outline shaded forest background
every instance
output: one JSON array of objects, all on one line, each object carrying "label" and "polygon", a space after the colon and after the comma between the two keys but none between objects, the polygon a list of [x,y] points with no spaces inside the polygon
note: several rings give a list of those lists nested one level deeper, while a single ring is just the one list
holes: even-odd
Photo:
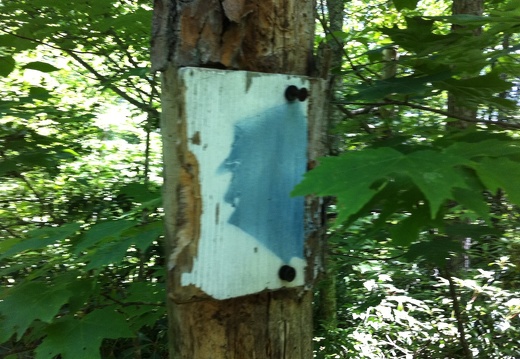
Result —
[{"label": "shaded forest background", "polygon": [[[520,2],[515,0],[481,2],[418,0],[319,2],[317,8],[314,75],[329,79],[331,87],[328,114],[329,131],[326,142],[330,155],[296,187],[294,195],[317,194],[326,197],[330,225],[327,235],[327,272],[315,290],[315,358],[516,358],[520,356],[519,240],[520,162],[518,95]],[[37,0],[0,3],[0,276],[0,358],[167,358],[162,232],[160,131],[159,124],[159,76],[149,72],[152,8],[147,0],[81,0],[62,2]]]}]

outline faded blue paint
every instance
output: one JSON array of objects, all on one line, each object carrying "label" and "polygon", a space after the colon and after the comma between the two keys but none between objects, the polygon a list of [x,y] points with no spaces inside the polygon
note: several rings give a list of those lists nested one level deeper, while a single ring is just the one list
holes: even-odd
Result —
[{"label": "faded blue paint", "polygon": [[234,141],[229,155],[218,171],[232,171],[232,179],[224,199],[236,209],[229,219],[229,223],[239,228],[262,243],[288,264],[292,257],[303,258],[304,228],[304,201],[303,197],[291,198],[290,193],[294,186],[301,181],[306,168],[307,125],[306,116],[302,109],[306,103],[289,103],[269,109],[258,115],[238,121],[234,128]]}]

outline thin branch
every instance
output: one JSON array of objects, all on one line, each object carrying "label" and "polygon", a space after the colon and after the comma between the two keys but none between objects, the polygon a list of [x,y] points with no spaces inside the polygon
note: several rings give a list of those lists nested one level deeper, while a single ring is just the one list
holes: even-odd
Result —
[{"label": "thin branch", "polygon": [[352,258],[363,260],[372,261],[380,260],[383,261],[387,261],[397,259],[402,257],[407,254],[406,253],[406,252],[390,257],[366,257],[353,255],[349,254],[339,253],[337,251],[331,250],[331,254],[337,256]]},{"label": "thin branch", "polygon": [[[43,41],[17,34],[11,31],[4,28],[0,28],[0,31],[4,32],[6,34],[25,40],[37,43],[44,46],[58,50],[63,51],[63,48],[60,47]],[[98,54],[93,52],[87,51],[73,50],[69,50],[75,53],[81,54],[85,54],[100,55]],[[63,39],[67,39],[66,37],[62,37]]]},{"label": "thin branch", "polygon": [[[151,108],[146,104],[140,102],[129,95],[117,87],[112,84],[108,84],[107,87],[109,88],[121,97],[133,105],[147,113],[158,116],[158,113],[156,109]],[[105,82],[109,80],[108,78],[102,75],[88,63],[75,53],[65,49],[61,49],[68,54],[82,66],[95,76],[97,80],[101,82]]]},{"label": "thin branch", "polygon": [[[120,66],[121,61],[117,61],[113,59],[110,55],[105,53],[103,50],[96,46],[98,53],[105,57],[110,63],[115,65],[111,67],[107,62],[107,67],[111,70],[117,73],[121,73],[125,68]],[[124,80],[128,87],[134,90],[139,98],[143,104],[145,101],[142,95],[149,95],[149,93],[139,88],[134,82],[128,78]],[[124,51],[126,56],[129,60],[129,61],[134,67],[138,67],[131,59],[130,54],[126,51]],[[150,80],[147,78],[144,79],[150,84]],[[123,46],[121,45],[118,43],[119,46]]]},{"label": "thin branch", "polygon": [[150,173],[150,157],[151,145],[152,117],[149,113],[147,117],[147,122],[145,128],[146,133],[145,148],[145,152],[144,173],[144,185],[148,185]]},{"label": "thin branch", "polygon": [[11,237],[16,238],[22,238],[22,237],[18,235],[8,227],[4,226],[1,222],[0,224],[0,230],[2,230],[8,233]]},{"label": "thin branch", "polygon": [[[139,65],[133,58],[131,54],[128,50],[128,46],[125,46],[125,44],[123,40],[119,37],[115,31],[111,30],[109,32],[113,37],[115,41],[119,46],[120,48],[125,54],[128,59],[128,60],[135,68],[139,67]],[[153,91],[153,87],[155,86],[155,82],[154,80],[147,77],[145,79],[149,84],[152,88],[152,93]]]},{"label": "thin branch", "polygon": [[56,217],[50,208],[48,208],[49,206],[45,204],[46,202],[41,194],[36,190],[25,176],[20,173],[16,173],[16,177],[22,180],[34,195],[35,195],[39,202],[40,206],[40,210],[41,212],[40,214],[43,218],[46,214],[47,215],[57,224],[61,224],[63,222],[58,218]]},{"label": "thin branch", "polygon": [[109,295],[105,293],[101,293],[102,296],[109,300],[114,302],[115,303],[124,307],[133,306],[144,306],[163,307],[165,303],[159,302],[138,302],[140,301],[132,302],[124,302],[112,297]]},{"label": "thin branch", "polygon": [[358,66],[356,66],[346,50],[344,49],[344,45],[330,30],[327,23],[326,22],[323,18],[319,17],[318,18],[318,19],[321,25],[326,33],[331,36],[334,41],[338,46],[338,47],[342,49],[343,54],[349,64],[355,75],[363,81],[367,83],[371,83],[371,80],[362,75],[359,70]]},{"label": "thin branch", "polygon": [[445,279],[447,279],[449,286],[449,292],[453,303],[453,307],[455,318],[457,322],[457,328],[459,335],[459,340],[461,345],[463,349],[464,355],[466,359],[472,359],[473,356],[465,337],[465,333],[464,324],[460,307],[460,304],[457,295],[456,289],[454,284],[453,279],[450,274],[451,273],[446,273]]},{"label": "thin branch", "polygon": [[[341,102],[337,105],[348,105],[368,106],[373,108],[375,107],[396,106],[394,105],[404,106],[429,112],[434,113],[451,118],[459,120],[466,122],[474,123],[478,123],[488,125],[494,125],[508,129],[520,129],[520,124],[498,121],[492,121],[480,119],[474,119],[462,116],[450,114],[449,112],[417,104],[412,103],[405,101],[391,100],[387,100],[383,102]],[[360,113],[366,113],[365,111]]]}]

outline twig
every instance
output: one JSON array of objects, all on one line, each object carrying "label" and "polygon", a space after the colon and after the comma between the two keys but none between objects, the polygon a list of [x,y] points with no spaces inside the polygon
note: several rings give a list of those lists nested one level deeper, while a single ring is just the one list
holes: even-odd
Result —
[{"label": "twig", "polygon": [[362,75],[359,70],[358,66],[356,66],[346,50],[344,49],[344,45],[330,30],[327,24],[323,18],[319,17],[318,16],[318,20],[326,33],[331,36],[331,37],[337,45],[338,47],[342,49],[343,54],[345,58],[354,72],[354,74],[364,82],[369,83],[371,83],[371,80]]},{"label": "twig", "polygon": [[4,226],[1,222],[0,225],[0,230],[3,230],[8,233],[14,238],[22,238],[22,237],[18,235],[8,227]]},{"label": "twig", "polygon": [[34,195],[35,195],[39,202],[40,206],[41,216],[43,217],[47,214],[56,224],[60,224],[63,222],[58,218],[56,217],[50,208],[46,208],[48,207],[45,203],[45,201],[41,194],[36,190],[25,176],[20,173],[16,173],[16,177],[22,180]]},{"label": "twig", "polygon": [[[150,113],[155,116],[159,115],[157,110],[153,108],[149,108],[147,104],[142,103],[138,101],[124,92],[120,89],[112,84],[109,84],[106,86],[133,105],[147,113]],[[102,75],[89,64],[85,61],[78,55],[66,49],[61,49],[68,54],[82,66],[95,76],[100,82],[108,81],[108,78]]]},{"label": "twig", "polygon": [[139,306],[144,305],[148,306],[161,307],[165,305],[164,303],[160,302],[124,302],[114,298],[105,293],[101,293],[102,296],[111,301],[124,307],[129,306]]},{"label": "twig", "polygon": [[[492,121],[480,119],[474,119],[462,116],[452,114],[446,111],[433,108],[417,104],[412,103],[407,101],[388,100],[383,102],[339,102],[338,105],[346,105],[348,104],[353,105],[375,107],[393,106],[398,105],[421,110],[433,113],[459,120],[466,122],[477,123],[489,125],[493,125],[501,127],[508,129],[520,129],[520,124],[498,121]],[[366,113],[365,111],[360,113]]]}]

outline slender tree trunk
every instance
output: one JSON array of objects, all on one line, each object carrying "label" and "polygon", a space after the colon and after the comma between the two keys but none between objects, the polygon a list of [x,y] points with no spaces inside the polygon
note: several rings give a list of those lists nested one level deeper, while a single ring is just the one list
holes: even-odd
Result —
[{"label": "slender tree trunk", "polygon": [[[484,4],[483,0],[454,0],[452,4],[452,14],[455,15],[465,14],[472,15],[482,15]],[[448,113],[452,114],[455,117],[462,117],[474,120],[477,119],[477,108],[469,108],[460,103],[455,95],[448,93]],[[449,272],[455,272],[463,268],[469,268],[469,256],[466,254],[462,254],[450,260],[449,267],[450,265]],[[455,129],[464,129],[469,127],[467,126],[475,126],[472,122],[458,120],[460,121],[448,122],[448,128]],[[471,242],[469,238],[459,238],[464,249],[469,249]],[[478,27],[471,31],[471,33],[467,36],[480,36],[482,29]],[[452,31],[464,31],[464,27],[457,25],[453,25]]]},{"label": "slender tree trunk", "polygon": [[[472,353],[466,339],[466,334],[464,328],[464,318],[461,312],[454,283],[452,277],[453,273],[463,268],[469,268],[469,256],[463,253],[454,258],[448,263],[448,267],[445,272],[445,276],[449,283],[450,296],[453,298],[453,307],[455,314],[459,336],[459,341],[463,352],[464,358],[469,359],[473,357]],[[484,0],[453,0],[452,11],[453,15],[465,14],[474,15],[482,15],[483,12]],[[477,109],[465,107],[464,105],[459,103],[457,97],[452,94],[448,94],[448,112],[456,117],[461,117],[476,120],[477,116]],[[464,129],[470,126],[469,122],[461,121],[448,123],[450,127],[455,128]],[[469,249],[471,243],[469,238],[458,238],[465,249]],[[479,36],[482,31],[480,27],[472,31],[472,36]],[[463,27],[453,24],[452,31],[464,31]]]},{"label": "slender tree trunk", "polygon": [[[465,14],[474,15],[482,15],[484,3],[483,0],[453,0],[452,7],[452,14],[455,15]],[[477,119],[477,110],[472,108],[468,108],[458,103],[457,98],[453,95],[449,93],[448,102],[448,112],[453,115],[470,119]],[[466,128],[471,124],[466,121],[457,121],[455,122],[451,122],[450,125],[457,128]],[[474,36],[479,36],[482,30],[478,27],[472,31]],[[455,31],[459,31],[464,28],[458,25],[453,25],[452,30]]]},{"label": "slender tree trunk", "polygon": [[[336,92],[342,87],[342,77],[335,74],[341,69],[344,55],[343,42],[342,38],[336,37],[330,41],[323,45],[319,54],[322,66],[320,72],[328,81],[329,102],[327,108],[327,151],[329,155],[337,155],[340,151],[340,145],[341,141],[340,136],[334,134],[335,128],[341,121],[344,115],[336,106],[335,102],[336,98]],[[334,261],[327,252],[325,255],[325,272],[317,287],[317,299],[316,318],[317,323],[328,329],[332,329],[337,327],[337,293],[336,288],[337,284],[336,277],[337,275]],[[327,19],[323,18],[322,21],[327,24],[326,31],[331,34],[339,32],[343,30],[343,15],[345,5],[343,0],[326,0],[326,12],[323,8],[319,16],[329,15]],[[328,248],[323,248],[326,253]]]},{"label": "slender tree trunk", "polygon": [[[165,186],[164,195],[167,252],[170,269],[178,264],[174,255],[182,234],[197,232],[198,222],[192,216],[197,206],[196,188],[200,185],[185,150],[187,139],[182,136],[184,126],[183,105],[178,102],[183,89],[179,86],[178,69],[186,66],[300,75],[309,75],[313,70],[314,0],[201,0],[185,1],[155,0],[152,46],[152,67],[154,71],[162,71],[162,113],[161,128],[163,133]],[[286,289],[224,300],[202,299],[196,301],[176,302],[172,294],[175,281],[171,270],[168,270],[170,357],[188,359],[263,359],[267,358],[312,359],[312,288]],[[310,285],[321,267],[319,254],[321,229],[320,203],[308,199],[307,223],[313,223],[313,230],[307,231],[306,252],[308,266],[306,270],[306,283]],[[319,139],[322,135],[321,114],[324,108],[325,85],[315,80],[311,88],[309,115],[309,165],[313,167],[313,159],[322,153]]]}]

